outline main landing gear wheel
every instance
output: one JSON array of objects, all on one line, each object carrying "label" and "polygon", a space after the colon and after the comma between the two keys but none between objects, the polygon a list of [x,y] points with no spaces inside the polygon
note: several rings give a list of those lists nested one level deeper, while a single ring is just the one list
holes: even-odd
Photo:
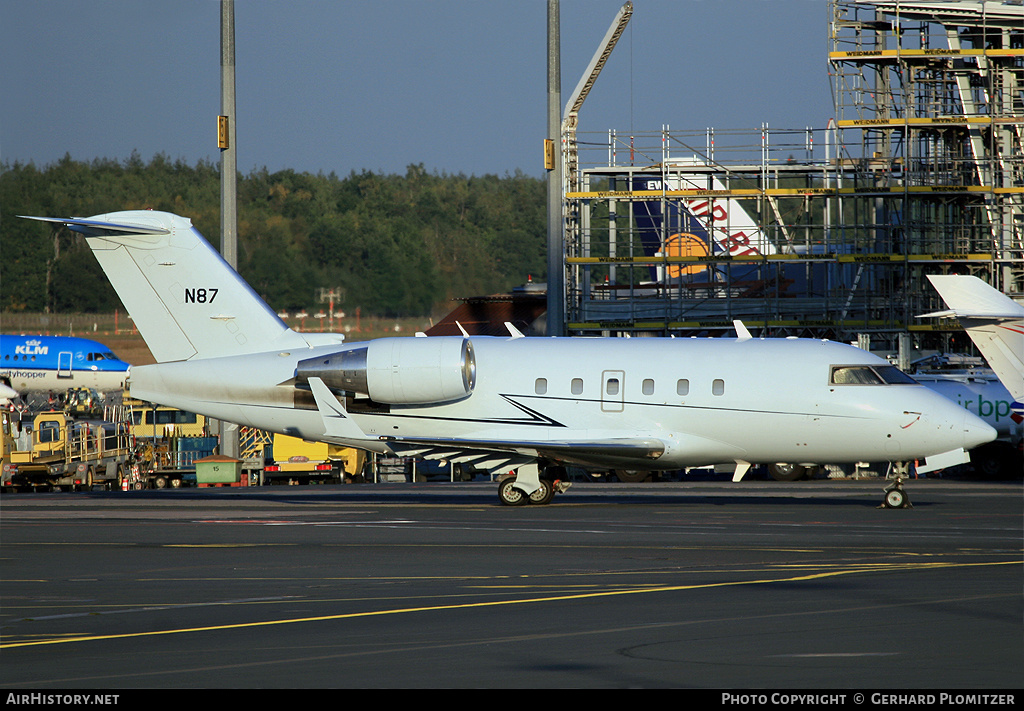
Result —
[{"label": "main landing gear wheel", "polygon": [[543,505],[550,503],[554,497],[556,490],[551,481],[544,479],[540,479],[540,488],[528,496],[528,500],[530,504]]},{"label": "main landing gear wheel", "polygon": [[777,481],[797,481],[804,478],[807,473],[807,469],[799,464],[791,463],[773,463],[768,466],[768,470],[771,477]]},{"label": "main landing gear wheel", "polygon": [[499,482],[499,499],[502,504],[509,506],[519,506],[524,505],[529,502],[529,497],[522,491],[514,486],[516,478],[511,476]]},{"label": "main landing gear wheel", "polygon": [[625,483],[641,483],[651,479],[651,472],[646,470],[614,470],[614,474],[619,481]]}]

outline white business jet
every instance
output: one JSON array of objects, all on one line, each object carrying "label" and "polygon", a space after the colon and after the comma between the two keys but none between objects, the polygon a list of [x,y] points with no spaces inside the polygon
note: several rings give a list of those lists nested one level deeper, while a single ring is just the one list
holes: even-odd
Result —
[{"label": "white business jet", "polygon": [[[131,369],[131,390],[134,397],[261,429],[381,452],[449,460],[497,473],[516,472],[498,483],[503,504],[548,503],[564,486],[564,466],[660,470],[735,462],[737,481],[753,464],[789,462],[814,464],[890,460],[904,470],[916,459],[922,472],[966,462],[968,450],[997,436],[988,424],[872,355],[849,345],[816,340],[751,338],[741,326],[738,339],[604,338],[526,338],[511,327],[509,337],[406,337],[344,344],[342,335],[300,333],[289,329],[202,237],[187,218],[155,211],[126,211],[86,218],[31,218],[58,223],[83,234],[158,362]],[[890,506],[905,502],[901,488],[886,490]]]}]

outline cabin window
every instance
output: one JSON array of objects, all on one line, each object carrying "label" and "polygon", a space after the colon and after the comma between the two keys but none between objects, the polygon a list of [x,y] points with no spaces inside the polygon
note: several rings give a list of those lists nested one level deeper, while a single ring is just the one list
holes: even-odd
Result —
[{"label": "cabin window", "polygon": [[644,379],[642,382],[642,393],[648,396],[654,394],[654,379]]},{"label": "cabin window", "polygon": [[689,379],[681,379],[677,381],[677,395],[682,396],[687,396],[689,391]]},{"label": "cabin window", "polygon": [[535,394],[540,395],[545,395],[547,391],[547,380],[544,378],[537,378],[535,382]]},{"label": "cabin window", "polygon": [[583,392],[583,380],[580,378],[573,378],[571,381],[571,393],[574,395],[581,395]]},{"label": "cabin window", "polygon": [[606,385],[606,391],[607,395],[612,396],[617,396],[619,393],[619,388],[620,384],[618,378],[608,378]]},{"label": "cabin window", "polygon": [[720,396],[724,394],[725,389],[725,385],[724,380],[720,379],[714,379],[712,385],[712,393],[716,396]]}]

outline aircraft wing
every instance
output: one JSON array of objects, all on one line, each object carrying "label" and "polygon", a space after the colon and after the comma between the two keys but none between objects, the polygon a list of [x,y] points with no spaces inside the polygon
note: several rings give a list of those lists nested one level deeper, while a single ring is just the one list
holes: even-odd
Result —
[{"label": "aircraft wing", "polygon": [[[379,439],[398,455],[431,459],[443,459],[494,471],[505,467],[514,468],[541,458],[586,466],[640,468],[664,455],[666,444],[658,438],[611,438],[600,440],[504,440],[408,437],[389,437]],[[319,377],[310,377],[309,384],[324,425],[324,433],[327,437],[353,443],[366,439],[366,435],[351,418],[343,405]]]},{"label": "aircraft wing", "polygon": [[385,443],[397,454],[435,459],[445,459],[459,463],[471,463],[479,468],[496,469],[509,465],[513,467],[541,458],[583,466],[644,468],[665,453],[665,443],[656,438],[615,438],[603,440],[565,441],[463,440],[461,439],[385,438]]}]

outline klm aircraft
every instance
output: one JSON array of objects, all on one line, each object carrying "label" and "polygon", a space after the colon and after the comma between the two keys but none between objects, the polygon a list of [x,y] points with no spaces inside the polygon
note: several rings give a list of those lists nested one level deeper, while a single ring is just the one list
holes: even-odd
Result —
[{"label": "klm aircraft", "polygon": [[63,391],[72,387],[87,387],[103,392],[123,389],[129,373],[129,364],[117,358],[108,347],[98,342],[82,338],[29,335],[0,335],[0,377],[14,389],[22,394],[35,391]]},{"label": "klm aircraft", "polygon": [[[499,473],[515,472],[499,482],[499,499],[503,504],[547,503],[564,488],[565,466],[658,470],[724,463],[735,463],[737,480],[753,465],[781,462],[816,464],[888,460],[903,474],[909,462],[920,461],[918,471],[929,471],[968,461],[967,450],[994,439],[996,432],[980,419],[871,354],[845,344],[805,339],[753,339],[741,328],[737,339],[607,338],[527,338],[511,327],[508,337],[406,337],[345,344],[340,334],[307,334],[290,330],[204,239],[187,218],[155,211],[126,211],[85,218],[31,218],[64,225],[83,234],[158,363],[131,369],[131,390],[134,397],[261,429],[392,454],[444,459]],[[886,491],[888,506],[903,506],[905,499],[898,485]]]}]

